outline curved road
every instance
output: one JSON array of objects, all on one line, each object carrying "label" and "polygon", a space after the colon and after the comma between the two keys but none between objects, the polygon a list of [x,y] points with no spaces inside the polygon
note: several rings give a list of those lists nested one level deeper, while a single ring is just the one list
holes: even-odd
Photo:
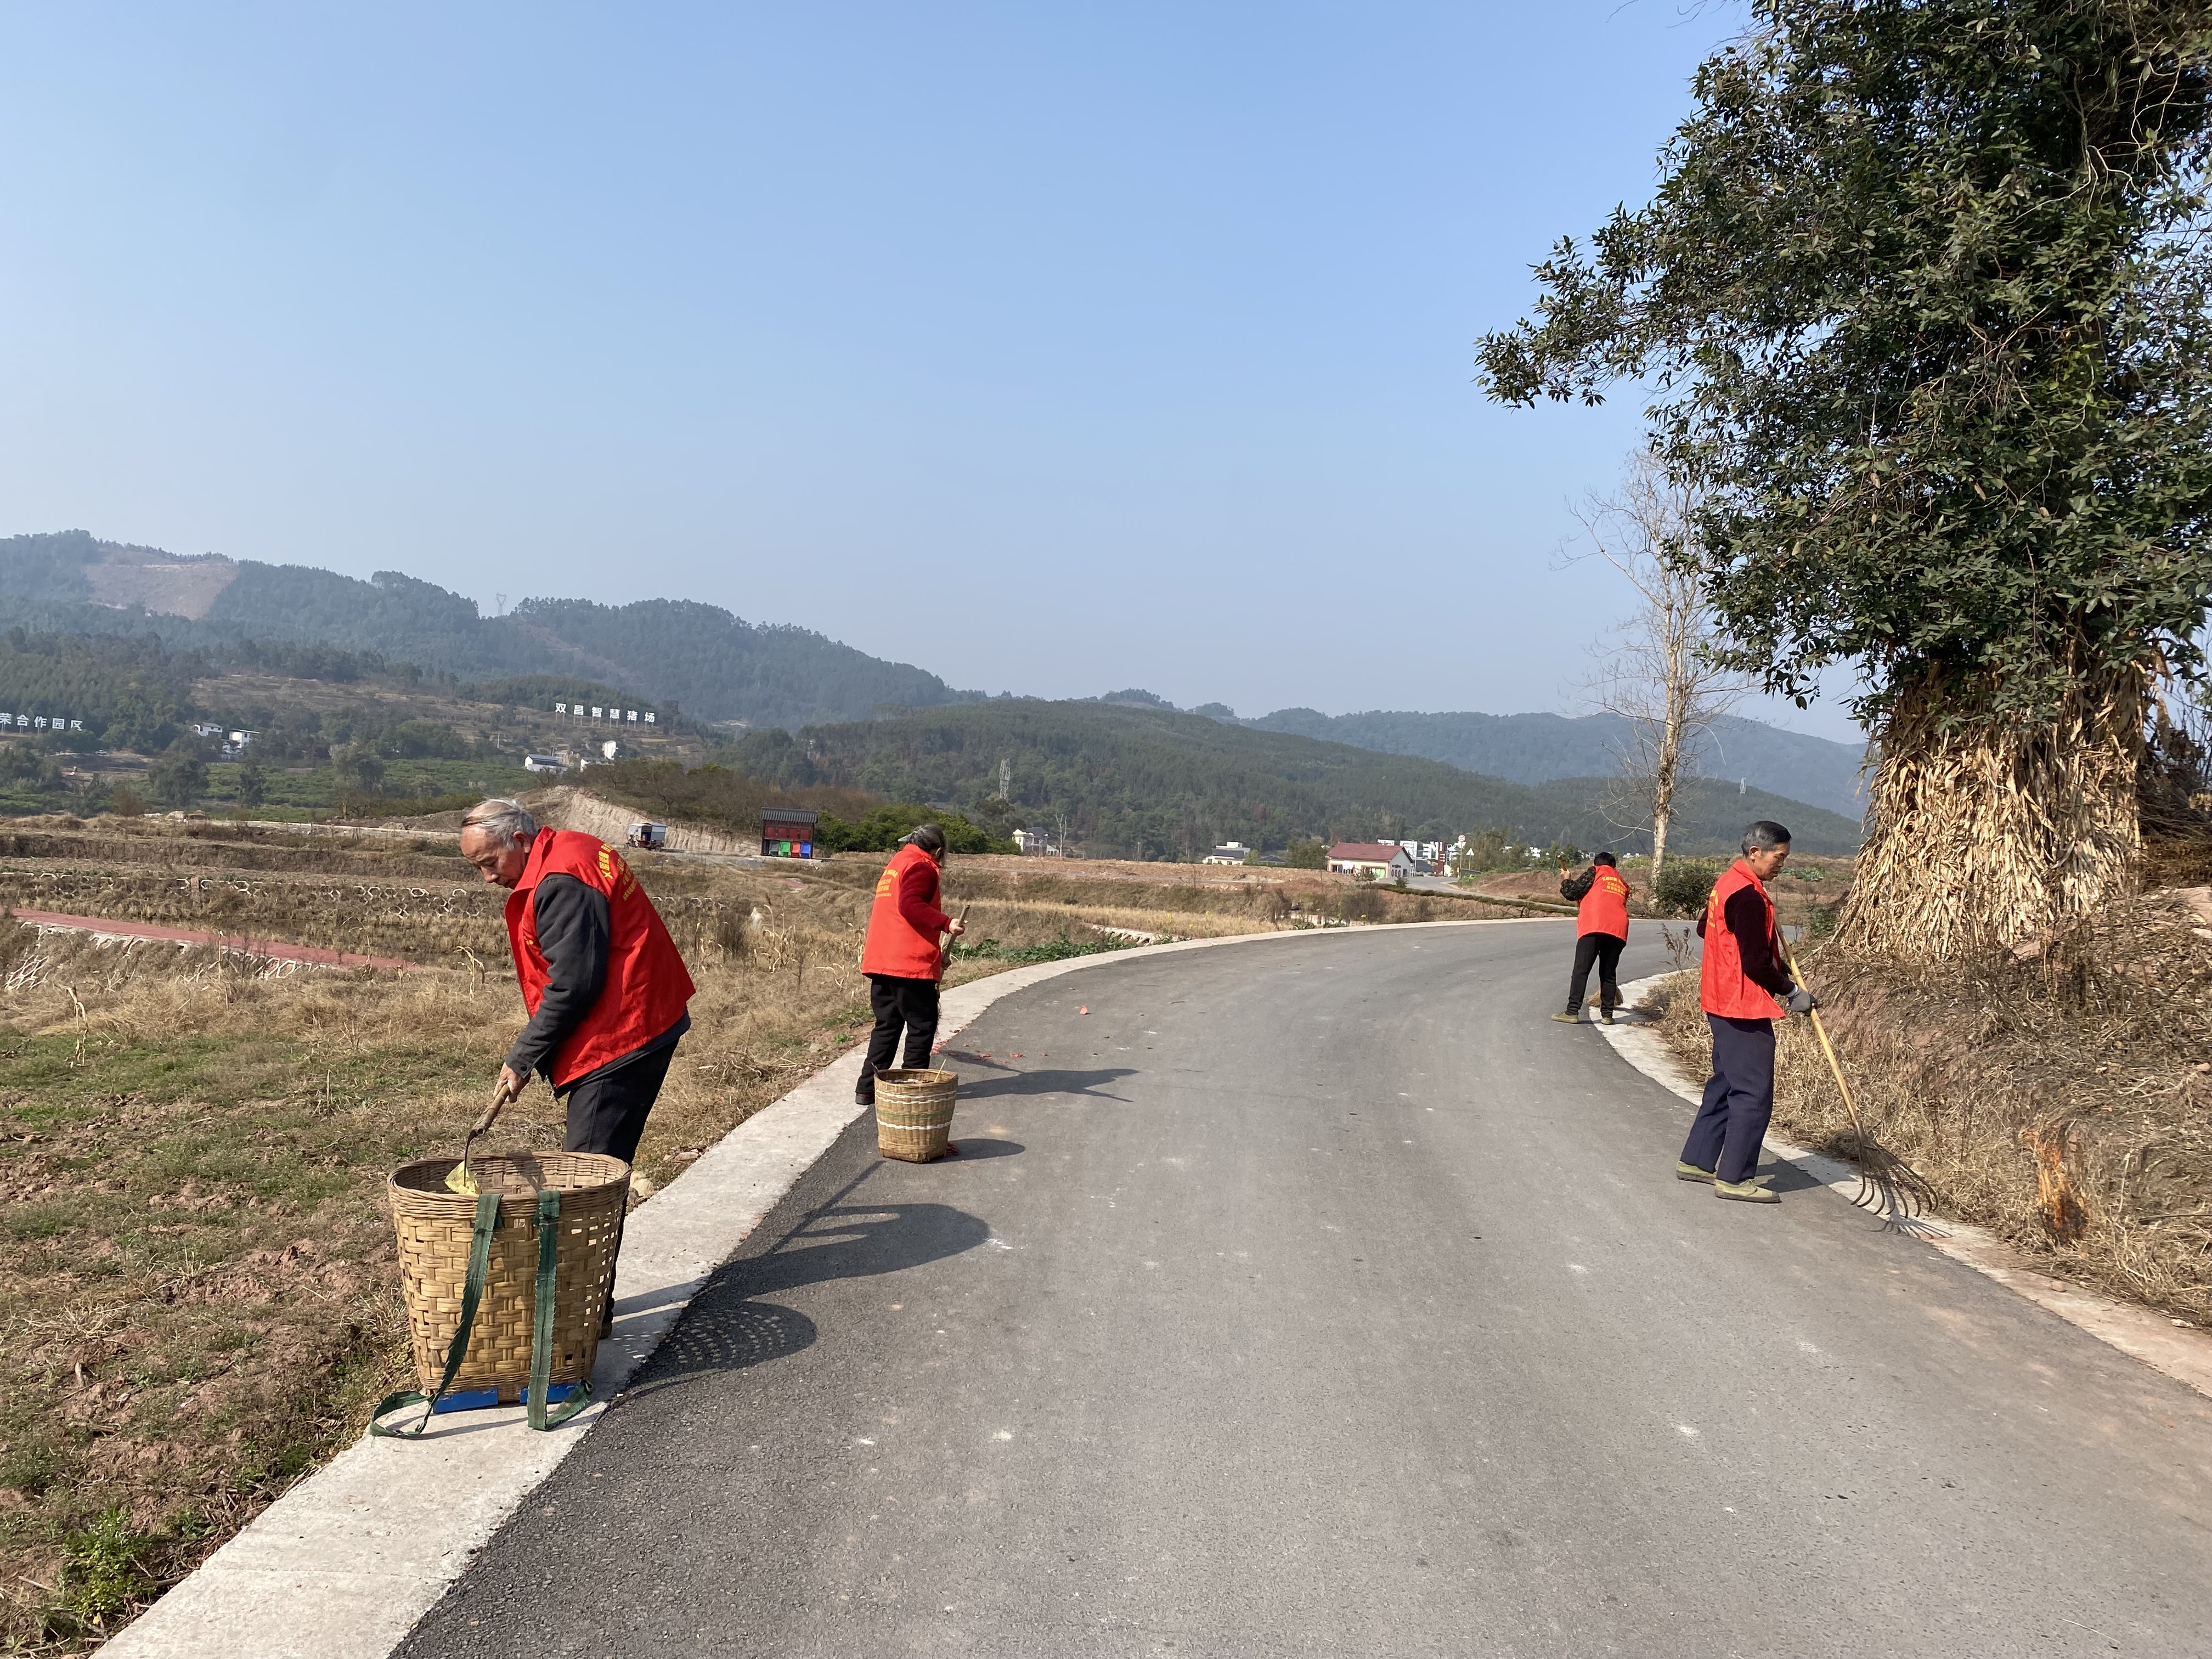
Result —
[{"label": "curved road", "polygon": [[[878,1162],[864,1126],[842,1141],[700,1298],[640,1380],[409,1638],[410,1656],[900,1655],[2179,1655],[2212,1651],[2212,1405],[1781,1168],[1781,1206],[1730,1205],[1671,1176],[1686,1109],[1583,1030],[1544,1019],[1563,994],[1567,923],[1358,932],[1117,962],[1011,995],[958,1038],[963,1158],[923,1167]],[[1661,967],[1655,944],[1638,943],[1624,970]]]}]

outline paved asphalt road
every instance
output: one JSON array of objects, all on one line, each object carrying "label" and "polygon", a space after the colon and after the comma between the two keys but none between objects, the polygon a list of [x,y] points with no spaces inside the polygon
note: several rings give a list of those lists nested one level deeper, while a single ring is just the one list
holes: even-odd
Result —
[{"label": "paved asphalt road", "polygon": [[[1782,1169],[1779,1207],[1730,1205],[1671,1176],[1686,1108],[1623,1064],[1595,1031],[1550,1024],[1571,944],[1565,922],[1353,933],[1121,962],[1011,996],[958,1039],[963,1158],[923,1167],[878,1162],[863,1133],[848,1135],[702,1297],[645,1376],[409,1638],[410,1656],[929,1655],[2184,1655],[2212,1653],[2212,1410],[2208,1402]],[[1638,942],[1628,966],[1657,969],[1655,944]]]}]

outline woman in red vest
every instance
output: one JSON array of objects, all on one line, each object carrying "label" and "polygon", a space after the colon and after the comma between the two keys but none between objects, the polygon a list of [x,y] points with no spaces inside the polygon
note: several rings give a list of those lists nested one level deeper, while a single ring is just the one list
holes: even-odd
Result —
[{"label": "woman in red vest", "polygon": [[463,820],[460,849],[489,883],[507,888],[506,922],[522,996],[530,1018],[502,1065],[495,1100],[501,1103],[520,1097],[533,1073],[544,1075],[567,1108],[566,1150],[606,1153],[631,1163],[680,1038],[688,1031],[692,981],[659,915],[619,853],[592,836],[542,828],[518,802],[494,799],[472,808]]},{"label": "woman in red vest", "polygon": [[1790,854],[1790,832],[1778,823],[1758,820],[1744,830],[1741,857],[1717,881],[1696,927],[1703,943],[1699,996],[1712,1037],[1713,1068],[1676,1172],[1682,1180],[1711,1182],[1720,1198],[1775,1204],[1780,1197],[1753,1180],[1763,1138],[1772,1111],[1775,1043],[1772,1022],[1785,1012],[1808,1012],[1817,1005],[1811,994],[1796,986],[1782,966],[1774,908],[1763,884],[1778,874]]},{"label": "woman in red vest", "polygon": [[1561,879],[1561,896],[1578,903],[1578,934],[1565,1012],[1552,1018],[1569,1023],[1577,1023],[1591,967],[1595,964],[1600,976],[1601,1019],[1612,1025],[1613,1010],[1620,1006],[1616,969],[1628,934],[1630,884],[1619,874],[1613,854],[1601,851],[1583,875]]},{"label": "woman in red vest", "polygon": [[903,1029],[907,1068],[927,1066],[939,1018],[939,985],[944,963],[939,935],[960,936],[965,925],[939,908],[940,872],[947,845],[942,828],[926,823],[906,836],[886,866],[876,886],[861,961],[862,972],[870,978],[874,1026],[855,1094],[857,1104],[873,1105],[875,1074],[890,1066]]}]

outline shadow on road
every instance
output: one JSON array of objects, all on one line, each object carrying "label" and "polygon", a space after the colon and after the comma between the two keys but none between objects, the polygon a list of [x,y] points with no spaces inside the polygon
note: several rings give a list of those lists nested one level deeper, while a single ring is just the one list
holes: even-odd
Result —
[{"label": "shadow on road", "polygon": [[1820,1189],[1826,1184],[1797,1164],[1781,1159],[1773,1159],[1766,1163],[1761,1172],[1767,1176],[1766,1183],[1770,1189],[1781,1194]]},{"label": "shadow on road", "polygon": [[1019,1155],[1027,1150],[1023,1144],[1000,1139],[973,1138],[959,1133],[956,1124],[953,1141],[958,1149],[958,1159],[969,1162]]},{"label": "shadow on road", "polygon": [[653,1357],[646,1375],[625,1392],[635,1399],[710,1373],[734,1372],[794,1353],[813,1344],[817,1328],[805,1314],[774,1304],[754,1302],[738,1297],[714,1297],[711,1293],[697,1300]]},{"label": "shadow on road", "polygon": [[[799,1352],[815,1341],[817,1328],[806,1315],[763,1298],[823,1281],[887,1274],[975,1249],[991,1237],[988,1222],[949,1205],[924,1203],[833,1205],[814,1212],[774,1249],[760,1255],[732,1261],[713,1276],[627,1394],[635,1399],[706,1374],[740,1370]],[[1000,1156],[1024,1150],[1012,1142],[977,1142],[976,1146],[1006,1149]]]},{"label": "shadow on road", "polygon": [[1104,1086],[1136,1073],[1136,1067],[1115,1067],[1085,1071],[1042,1068],[990,1078],[971,1084],[963,1080],[957,1098],[962,1102],[994,1097],[1066,1094],[1087,1098],[1128,1103],[1123,1097],[1101,1091]]}]

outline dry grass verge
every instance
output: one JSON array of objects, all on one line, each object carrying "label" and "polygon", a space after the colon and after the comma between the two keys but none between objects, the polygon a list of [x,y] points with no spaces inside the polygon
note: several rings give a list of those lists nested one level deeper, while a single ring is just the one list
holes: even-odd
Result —
[{"label": "dry grass verge", "polygon": [[[2125,902],[2027,962],[2005,955],[1935,969],[1850,958],[1832,949],[1807,953],[1803,964],[1872,1132],[1933,1182],[1943,1213],[1985,1226],[2041,1258],[2047,1268],[2200,1326],[2212,1324],[2212,933],[2169,894]],[[1775,1128],[1793,1140],[1843,1158],[1852,1150],[1848,1118],[1806,1020],[1779,1027]],[[1672,985],[1661,1030],[1686,1069],[1702,1078],[1710,1066],[1710,1044],[1691,975]]]}]

